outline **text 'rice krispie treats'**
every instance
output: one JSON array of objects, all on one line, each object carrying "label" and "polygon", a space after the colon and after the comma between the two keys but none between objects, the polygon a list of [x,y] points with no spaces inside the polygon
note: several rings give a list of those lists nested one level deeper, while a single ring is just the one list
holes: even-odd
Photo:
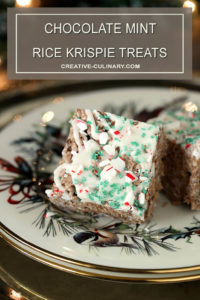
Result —
[{"label": "text 'rice krispie treats'", "polygon": [[47,190],[47,194],[52,202],[58,207],[63,210],[71,209],[75,211],[97,213],[104,213],[127,223],[141,223],[151,216],[154,208],[157,194],[161,187],[161,183],[160,177],[163,171],[162,160],[165,149],[165,138],[161,129],[157,126],[127,119],[123,117],[108,113],[97,111],[78,109],[71,120],[71,129],[63,153],[63,157],[58,168],[54,171],[54,184],[51,190]]},{"label": "text 'rice krispie treats'", "polygon": [[156,118],[149,121],[151,124],[163,126],[167,141],[167,149],[166,156],[164,159],[164,176],[162,180],[163,186],[166,193],[175,205],[184,202],[191,205],[191,209],[197,210],[200,209],[200,111],[195,103],[187,102],[181,108],[177,108],[172,111],[165,111]]}]

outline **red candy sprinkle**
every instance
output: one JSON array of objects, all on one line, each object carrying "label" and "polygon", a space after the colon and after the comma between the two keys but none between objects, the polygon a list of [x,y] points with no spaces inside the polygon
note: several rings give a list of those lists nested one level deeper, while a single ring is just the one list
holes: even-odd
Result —
[{"label": "red candy sprinkle", "polygon": [[125,175],[131,179],[131,180],[135,180],[135,178],[132,174],[128,173]]},{"label": "red candy sprinkle", "polygon": [[82,174],[82,170],[80,170],[77,174],[77,175],[81,175]]},{"label": "red candy sprinkle", "polygon": [[130,206],[129,202],[127,202],[123,203],[127,206]]},{"label": "red candy sprinkle", "polygon": [[190,143],[186,145],[185,148],[186,149],[188,149],[191,145],[191,143]]},{"label": "red candy sprinkle", "polygon": [[114,167],[110,167],[110,168],[105,171],[107,172],[113,168]]},{"label": "red candy sprinkle", "polygon": [[115,131],[114,132],[115,135],[119,135],[120,133],[121,132],[117,130]]},{"label": "red candy sprinkle", "polygon": [[75,120],[78,122],[76,123],[81,123],[85,124],[85,122],[79,119]]},{"label": "red candy sprinkle", "polygon": [[75,173],[74,169],[73,171],[72,169],[72,173]]}]

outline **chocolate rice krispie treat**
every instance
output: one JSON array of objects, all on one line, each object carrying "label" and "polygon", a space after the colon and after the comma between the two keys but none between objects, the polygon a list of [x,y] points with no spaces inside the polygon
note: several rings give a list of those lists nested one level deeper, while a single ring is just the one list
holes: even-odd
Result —
[{"label": "chocolate rice krispie treat", "polygon": [[151,216],[155,205],[157,193],[161,188],[161,177],[163,170],[162,158],[165,151],[165,138],[161,129],[157,126],[127,119],[123,117],[104,112],[78,109],[71,120],[71,129],[63,151],[63,157],[58,168],[54,171],[54,184],[51,190],[46,191],[50,201],[62,210],[71,209],[75,211],[97,213],[104,213],[120,220],[126,223],[141,223]]},{"label": "chocolate rice krispie treat", "polygon": [[165,111],[156,118],[149,121],[151,124],[163,126],[167,141],[167,149],[166,156],[164,159],[164,177],[162,177],[162,182],[165,192],[175,205],[184,202],[190,205],[192,210],[196,210],[200,209],[200,111],[197,106],[197,105],[191,102],[187,102],[180,107],[176,107],[173,111]]}]

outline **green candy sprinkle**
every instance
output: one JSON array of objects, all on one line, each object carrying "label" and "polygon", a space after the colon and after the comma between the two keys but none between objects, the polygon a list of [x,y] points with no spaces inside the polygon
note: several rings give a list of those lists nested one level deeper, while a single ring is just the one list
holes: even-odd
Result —
[{"label": "green candy sprinkle", "polygon": [[88,195],[88,197],[90,200],[94,200],[94,198],[90,192]]},{"label": "green candy sprinkle", "polygon": [[139,146],[139,143],[135,141],[133,141],[132,140],[131,145],[135,146]]},{"label": "green candy sprinkle", "polygon": [[138,148],[135,154],[137,156],[141,154],[141,152]]},{"label": "green candy sprinkle", "polygon": [[146,194],[147,192],[147,190],[146,189],[142,189],[142,193]]},{"label": "green candy sprinkle", "polygon": [[100,183],[101,186],[102,184],[105,188],[106,187],[109,185],[109,182],[106,180]]},{"label": "green candy sprinkle", "polygon": [[117,209],[120,207],[120,203],[116,201],[112,201],[109,203],[112,208]]},{"label": "green candy sprinkle", "polygon": [[115,137],[114,140],[120,142],[120,139]]},{"label": "green candy sprinkle", "polygon": [[81,179],[81,183],[83,183],[87,181],[86,177],[82,177]]},{"label": "green candy sprinkle", "polygon": [[182,116],[177,116],[178,121],[179,120],[183,120],[185,118]]},{"label": "green candy sprinkle", "polygon": [[110,198],[113,198],[114,195],[112,191],[108,191],[110,192],[108,194]]},{"label": "green candy sprinkle", "polygon": [[136,186],[132,184],[132,190],[134,191],[136,188]]},{"label": "green candy sprinkle", "polygon": [[144,177],[149,177],[149,173],[146,172],[142,174]]},{"label": "green candy sprinkle", "polygon": [[191,143],[195,142],[194,141],[194,139],[190,138],[186,138],[185,140],[186,144]]}]

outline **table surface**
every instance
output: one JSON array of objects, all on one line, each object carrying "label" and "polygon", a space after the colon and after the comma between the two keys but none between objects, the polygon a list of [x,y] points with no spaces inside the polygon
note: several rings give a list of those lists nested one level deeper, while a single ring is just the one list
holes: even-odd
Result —
[{"label": "table surface", "polygon": [[[11,287],[17,289],[29,299],[56,299],[54,300],[68,299],[72,300],[77,299],[97,300],[102,299],[106,300],[119,299],[126,297],[126,300],[143,299],[166,300],[173,299],[179,300],[192,299],[199,297],[200,289],[200,281],[171,284],[145,284],[123,283],[91,279],[69,274],[49,267],[34,261],[18,252],[9,246],[2,240],[0,243],[0,254],[1,258],[0,262],[1,274],[5,281],[7,280]],[[28,292],[27,290],[31,290],[33,292]],[[37,296],[33,294],[40,294]]]},{"label": "table surface", "polygon": [[[115,282],[86,278],[69,274],[46,266],[31,259],[18,252],[1,239],[0,240],[0,299],[9,299],[6,295],[12,292],[11,288],[22,294],[26,298],[19,298],[18,295],[13,294],[11,299],[51,299],[55,300],[68,299],[89,299],[107,299],[111,300],[126,297],[126,300],[133,299],[143,299],[166,300],[171,299],[182,300],[190,298],[198,297],[200,292],[200,286],[199,281],[173,284],[146,284],[124,283]],[[0,127],[13,118],[13,116],[24,111],[28,111],[42,104],[32,101],[20,104],[20,100],[17,105],[8,105],[8,108],[0,110]],[[200,86],[200,82],[198,79],[197,85]]]}]

